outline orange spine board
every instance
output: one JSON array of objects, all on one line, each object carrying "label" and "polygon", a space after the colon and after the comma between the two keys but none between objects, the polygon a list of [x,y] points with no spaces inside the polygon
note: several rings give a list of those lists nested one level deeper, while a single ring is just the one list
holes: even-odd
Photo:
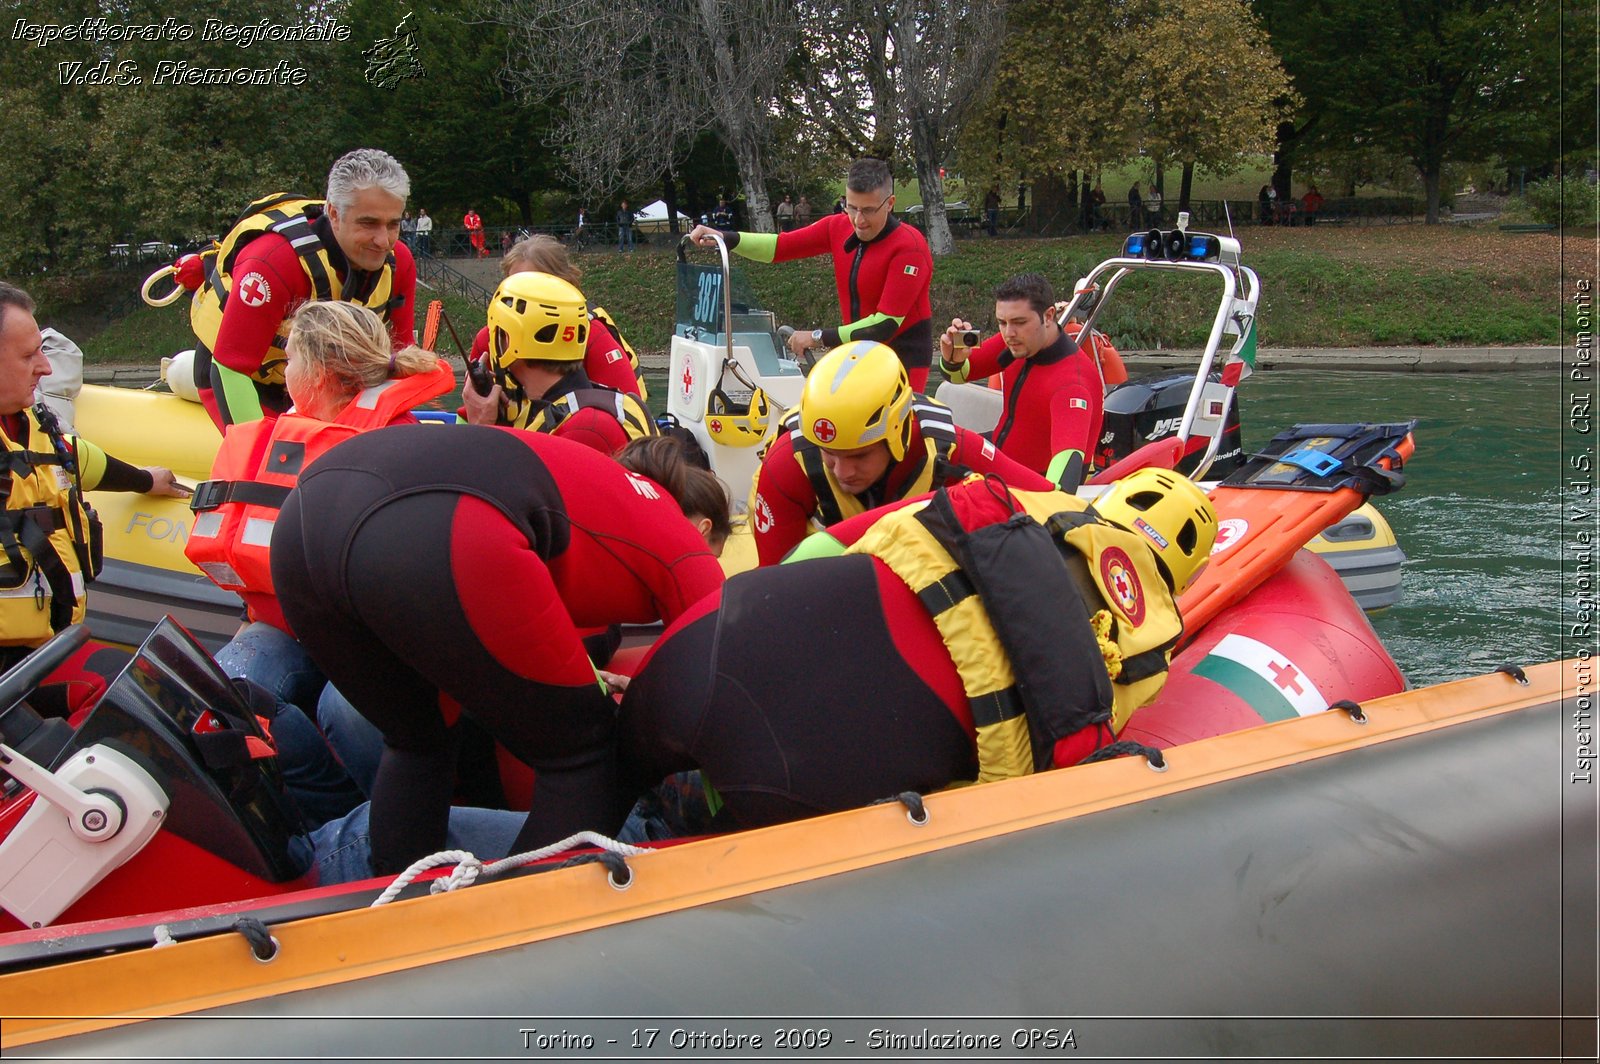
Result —
[{"label": "orange spine board", "polygon": [[[1231,520],[1245,523],[1235,538],[1213,551],[1210,562],[1178,599],[1185,630],[1185,641],[1200,630],[1222,610],[1239,601],[1279,569],[1317,534],[1360,507],[1368,496],[1351,487],[1325,493],[1255,487],[1217,487],[1209,494],[1224,529]],[[1408,433],[1395,447],[1402,462],[1411,458],[1415,445],[1413,435]],[[1389,458],[1381,460],[1386,469],[1391,466]]]}]

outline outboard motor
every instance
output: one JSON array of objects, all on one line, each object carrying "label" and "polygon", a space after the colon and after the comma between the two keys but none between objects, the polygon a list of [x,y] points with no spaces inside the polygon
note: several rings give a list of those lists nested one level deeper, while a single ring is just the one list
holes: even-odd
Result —
[{"label": "outboard motor", "polygon": [[[1152,441],[1171,436],[1177,432],[1194,382],[1194,375],[1184,370],[1133,379],[1113,389],[1105,398],[1102,433],[1097,452],[1096,466],[1103,469]],[[1205,475],[1207,481],[1225,477],[1240,465],[1243,459],[1238,395],[1235,391],[1215,460]],[[1195,469],[1209,440],[1197,435],[1189,440],[1178,471],[1188,474]],[[1220,372],[1210,374],[1212,383],[1220,382]]]}]

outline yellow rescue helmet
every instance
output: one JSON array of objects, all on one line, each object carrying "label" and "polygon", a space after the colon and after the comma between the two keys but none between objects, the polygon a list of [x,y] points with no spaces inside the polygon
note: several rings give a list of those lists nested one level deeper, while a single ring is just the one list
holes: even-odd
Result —
[{"label": "yellow rescue helmet", "polygon": [[913,394],[905,368],[894,350],[877,342],[854,341],[835,348],[821,358],[807,376],[799,405],[801,430],[806,439],[819,446],[835,450],[853,450],[881,442],[886,442],[894,460],[904,459],[910,437]]},{"label": "yellow rescue helmet", "polygon": [[589,325],[586,300],[581,291],[567,281],[549,274],[529,271],[510,274],[500,283],[489,304],[487,322],[490,332],[490,352],[497,366],[502,369],[519,360],[581,361],[585,356]]},{"label": "yellow rescue helmet", "polygon": [[1169,577],[1174,593],[1182,591],[1206,563],[1215,540],[1219,522],[1209,497],[1192,481],[1176,471],[1145,467],[1122,478],[1092,504],[1099,516],[1145,537]]}]

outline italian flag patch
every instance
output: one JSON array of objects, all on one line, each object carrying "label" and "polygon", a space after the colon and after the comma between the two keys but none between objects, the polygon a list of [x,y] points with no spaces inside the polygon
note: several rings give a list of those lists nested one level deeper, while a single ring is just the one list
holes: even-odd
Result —
[{"label": "italian flag patch", "polygon": [[905,275],[912,276],[917,276],[919,273],[919,268],[914,265],[906,265],[903,271]]},{"label": "italian flag patch", "polygon": [[1311,680],[1283,654],[1260,641],[1238,634],[1228,634],[1191,671],[1196,675],[1202,676],[1227,688],[1248,704],[1266,721],[1277,721],[1324,712],[1329,704]]}]

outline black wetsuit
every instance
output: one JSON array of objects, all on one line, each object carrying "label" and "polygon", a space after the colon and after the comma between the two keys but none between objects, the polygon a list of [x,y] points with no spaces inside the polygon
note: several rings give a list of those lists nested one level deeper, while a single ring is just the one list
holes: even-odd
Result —
[{"label": "black wetsuit", "polygon": [[613,702],[600,690],[578,629],[673,618],[721,584],[721,568],[668,493],[589,448],[550,436],[499,428],[400,426],[364,433],[336,447],[310,466],[283,507],[272,540],[272,576],[285,617],[315,662],[357,709],[384,733],[385,749],[372,796],[373,867],[391,872],[442,846],[455,777],[458,717],[467,714],[538,774],[529,817],[517,848],[542,845],[583,829],[616,830],[632,797],[616,781]]},{"label": "black wetsuit", "polygon": [[644,791],[672,773],[701,768],[726,804],[727,814],[738,827],[760,826],[857,806],[910,789],[925,793],[978,775],[970,717],[959,678],[926,609],[885,564],[866,556],[845,556],[753,570],[728,581],[719,600],[703,602],[666,633],[636,675],[623,702],[620,739],[631,786]]}]

